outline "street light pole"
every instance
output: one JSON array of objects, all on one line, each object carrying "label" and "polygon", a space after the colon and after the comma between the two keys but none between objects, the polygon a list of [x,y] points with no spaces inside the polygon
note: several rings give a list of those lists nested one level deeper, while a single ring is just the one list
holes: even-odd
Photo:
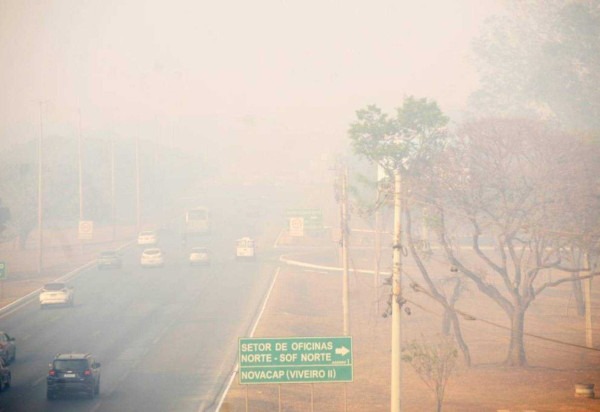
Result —
[{"label": "street light pole", "polygon": [[141,228],[141,215],[140,182],[140,170],[139,147],[139,138],[136,137],[135,142],[135,153],[136,175],[136,183],[135,181],[136,189],[136,226],[138,233]]},{"label": "street light pole", "polygon": [[38,273],[41,274],[43,267],[43,183],[42,179],[43,169],[43,161],[42,157],[43,149],[42,147],[43,143],[43,101],[39,101],[40,119],[40,135],[38,145],[38,233],[39,237],[38,242]]},{"label": "street light pole", "polygon": [[79,221],[83,221],[83,189],[82,166],[82,129],[81,108],[78,111],[79,116],[78,139],[78,170],[79,192]]},{"label": "street light pole", "polygon": [[342,171],[341,216],[342,253],[343,273],[343,286],[342,290],[343,296],[343,336],[350,336],[349,303],[349,261],[348,254],[349,240],[348,209],[347,188],[348,170],[345,165]]},{"label": "street light pole", "polygon": [[111,140],[111,153],[110,157],[111,159],[110,163],[111,173],[111,210],[112,232],[112,240],[114,241],[116,238],[116,201],[115,178],[115,141],[114,136]]},{"label": "street light pole", "polygon": [[402,228],[401,185],[401,176],[400,172],[397,168],[394,172],[394,230],[393,253],[392,288],[391,304],[392,308],[392,333],[391,348],[392,352],[391,379],[391,412],[400,412],[401,408],[401,317],[402,294],[401,283],[402,259]]}]

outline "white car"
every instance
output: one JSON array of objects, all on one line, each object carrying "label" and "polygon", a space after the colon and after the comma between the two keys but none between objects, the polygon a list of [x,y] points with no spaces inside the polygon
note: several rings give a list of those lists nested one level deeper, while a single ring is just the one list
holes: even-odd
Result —
[{"label": "white car", "polygon": [[145,246],[150,245],[154,245],[158,244],[158,237],[155,231],[143,231],[139,233],[137,242],[139,246],[140,245]]},{"label": "white car", "polygon": [[140,263],[142,267],[160,267],[164,266],[164,255],[160,248],[147,248],[141,253]]},{"label": "white car", "polygon": [[255,251],[256,247],[255,240],[249,237],[244,237],[237,240],[236,243],[236,260],[255,260],[256,258]]},{"label": "white car", "polygon": [[193,247],[190,252],[189,261],[190,265],[210,265],[211,258],[209,250],[205,247]]},{"label": "white car", "polygon": [[72,286],[68,286],[64,283],[60,282],[54,282],[44,285],[40,293],[39,297],[40,307],[44,308],[48,305],[59,304],[73,306],[74,304],[74,290]]}]

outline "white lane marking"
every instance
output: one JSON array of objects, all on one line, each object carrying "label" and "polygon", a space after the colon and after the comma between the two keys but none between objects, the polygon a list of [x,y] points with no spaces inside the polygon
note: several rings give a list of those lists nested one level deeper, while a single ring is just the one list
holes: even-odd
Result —
[{"label": "white lane marking", "polygon": [[[272,281],[266,296],[263,302],[261,310],[255,321],[250,333],[250,337],[254,337],[253,336],[265,309],[277,279],[280,272],[280,267],[278,267]],[[222,394],[221,398],[217,404],[216,411],[220,411],[220,410],[228,392],[238,372],[238,365],[236,361],[235,367],[229,379],[229,381]],[[197,412],[203,412],[200,408]]]},{"label": "white lane marking", "polygon": [[42,381],[46,380],[46,376],[41,376],[41,377],[35,380],[31,385],[31,387],[34,387],[39,385]]}]

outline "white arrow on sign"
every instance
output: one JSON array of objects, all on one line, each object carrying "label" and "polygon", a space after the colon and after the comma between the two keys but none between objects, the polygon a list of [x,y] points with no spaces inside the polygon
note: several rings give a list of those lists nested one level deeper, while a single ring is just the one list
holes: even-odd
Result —
[{"label": "white arrow on sign", "polygon": [[343,346],[340,348],[336,348],[335,351],[336,354],[344,356],[350,352],[350,350]]}]

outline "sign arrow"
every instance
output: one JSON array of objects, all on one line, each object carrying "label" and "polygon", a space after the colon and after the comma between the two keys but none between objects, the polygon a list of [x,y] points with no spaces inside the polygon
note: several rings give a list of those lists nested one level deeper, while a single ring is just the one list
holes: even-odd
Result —
[{"label": "sign arrow", "polygon": [[344,356],[347,355],[350,351],[350,350],[343,346],[340,348],[336,348],[335,351],[336,354]]}]

